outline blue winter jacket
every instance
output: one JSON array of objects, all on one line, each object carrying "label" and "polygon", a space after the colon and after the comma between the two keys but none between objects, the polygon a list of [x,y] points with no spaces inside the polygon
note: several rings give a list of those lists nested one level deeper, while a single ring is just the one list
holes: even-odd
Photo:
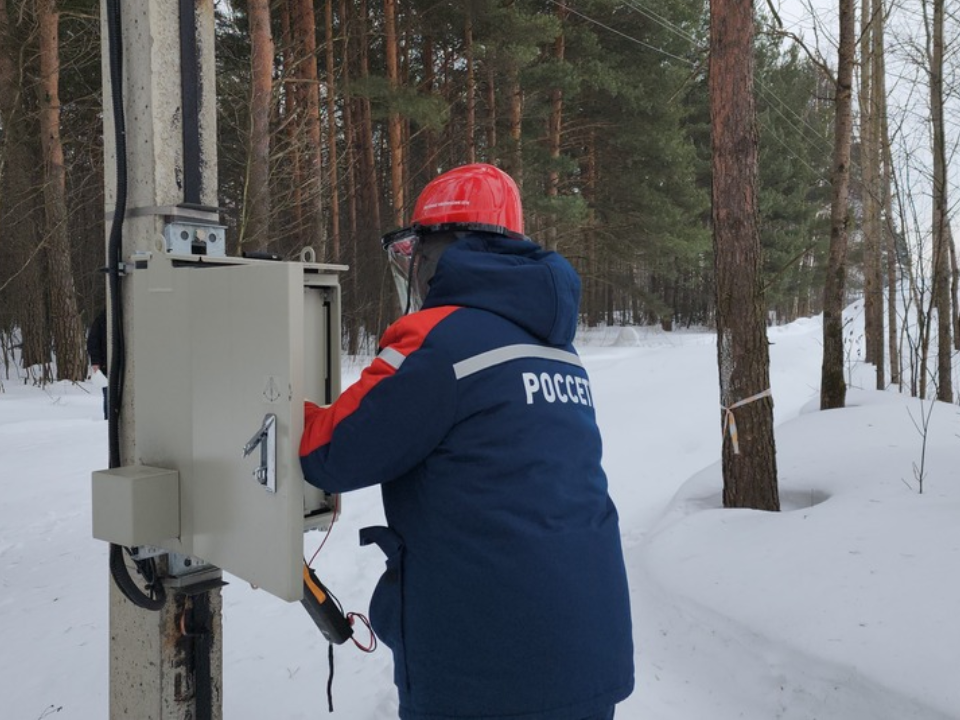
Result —
[{"label": "blue winter jacket", "polygon": [[306,480],[333,493],[380,483],[388,528],[366,528],[361,541],[378,543],[387,554],[387,569],[371,598],[371,620],[379,637],[393,650],[402,720],[506,718],[513,720],[580,720],[608,708],[631,694],[634,678],[630,606],[616,513],[601,465],[601,444],[588,377],[571,343],[576,329],[580,287],[578,275],[563,258],[532,243],[478,233],[458,240],[442,255],[423,310],[399,319],[383,335],[379,356],[329,409],[310,406],[300,454]]}]

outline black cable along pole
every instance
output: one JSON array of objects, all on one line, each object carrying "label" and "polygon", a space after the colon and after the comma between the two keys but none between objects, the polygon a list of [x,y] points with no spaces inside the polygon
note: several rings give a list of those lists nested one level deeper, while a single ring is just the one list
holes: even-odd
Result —
[{"label": "black cable along pole", "polygon": [[202,205],[201,199],[202,181],[200,122],[199,116],[200,110],[199,90],[200,84],[196,19],[196,0],[179,0],[182,132],[183,160],[183,182],[184,204],[198,206]]},{"label": "black cable along pole", "polygon": [[[110,305],[111,331],[111,355],[108,367],[108,432],[109,468],[122,467],[120,435],[120,420],[125,372],[125,347],[123,327],[122,277],[123,273],[123,227],[126,211],[128,178],[125,116],[123,105],[123,87],[122,15],[119,0],[106,0],[109,66],[114,127],[116,178],[115,203],[107,250],[108,274],[108,298]],[[154,559],[136,562],[138,571],[148,583],[150,594],[144,593],[130,575],[125,563],[123,546],[110,544],[109,566],[112,577],[123,595],[133,604],[151,611],[160,611],[166,600],[166,592],[158,576]]]},{"label": "black cable along pole", "polygon": [[[200,122],[200,91],[201,85],[197,33],[196,0],[179,0],[179,29],[181,81],[183,205],[201,207],[203,182]],[[195,686],[194,708],[196,720],[210,720],[213,714],[213,694],[210,658],[212,647],[213,618],[209,600],[209,591],[201,591],[193,596],[192,621],[200,629],[193,639],[193,670]]]}]

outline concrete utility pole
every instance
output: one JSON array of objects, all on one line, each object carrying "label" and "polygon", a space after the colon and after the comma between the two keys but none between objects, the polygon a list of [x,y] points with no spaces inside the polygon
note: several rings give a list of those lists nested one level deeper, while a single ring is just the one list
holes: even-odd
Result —
[{"label": "concrete utility pole", "polygon": [[[122,247],[124,263],[137,254],[152,252],[170,218],[191,217],[216,222],[217,184],[213,0],[118,0],[122,15],[123,101],[126,130],[128,189]],[[221,601],[219,586],[212,589],[177,582],[168,587],[166,604],[158,613],[145,610],[128,601],[110,580],[110,717],[144,720],[221,719],[222,674]],[[115,121],[111,100],[108,12],[113,1],[101,0],[104,94],[105,195],[108,231],[117,195]],[[128,313],[124,316],[127,359],[119,431],[120,449],[123,465],[140,462],[135,432],[138,414],[151,411],[136,405],[132,346],[137,338]],[[132,307],[132,288],[125,282],[122,295],[126,307]],[[161,572],[170,572],[166,558],[161,558]]]}]

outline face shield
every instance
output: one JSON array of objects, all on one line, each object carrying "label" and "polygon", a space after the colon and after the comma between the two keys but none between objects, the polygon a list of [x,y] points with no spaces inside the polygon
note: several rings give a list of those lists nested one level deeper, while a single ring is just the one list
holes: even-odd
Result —
[{"label": "face shield", "polygon": [[420,292],[415,290],[413,280],[419,249],[419,238],[413,228],[404,228],[383,236],[382,243],[388,255],[388,263],[397,289],[402,315],[417,311],[422,305],[424,297]]},{"label": "face shield", "polygon": [[398,293],[402,314],[420,311],[429,289],[429,283],[435,272],[441,256],[446,248],[457,238],[454,232],[433,232],[425,233],[423,227],[416,225],[386,234],[382,239],[382,244],[388,255],[388,261]]}]

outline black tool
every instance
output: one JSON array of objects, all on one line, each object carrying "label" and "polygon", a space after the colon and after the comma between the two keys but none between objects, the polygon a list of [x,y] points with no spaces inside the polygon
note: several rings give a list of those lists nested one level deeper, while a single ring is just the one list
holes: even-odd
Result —
[{"label": "black tool", "polygon": [[321,582],[312,569],[305,563],[303,569],[303,597],[301,602],[325,638],[332,644],[342,644],[353,635],[353,629],[327,588]]}]

